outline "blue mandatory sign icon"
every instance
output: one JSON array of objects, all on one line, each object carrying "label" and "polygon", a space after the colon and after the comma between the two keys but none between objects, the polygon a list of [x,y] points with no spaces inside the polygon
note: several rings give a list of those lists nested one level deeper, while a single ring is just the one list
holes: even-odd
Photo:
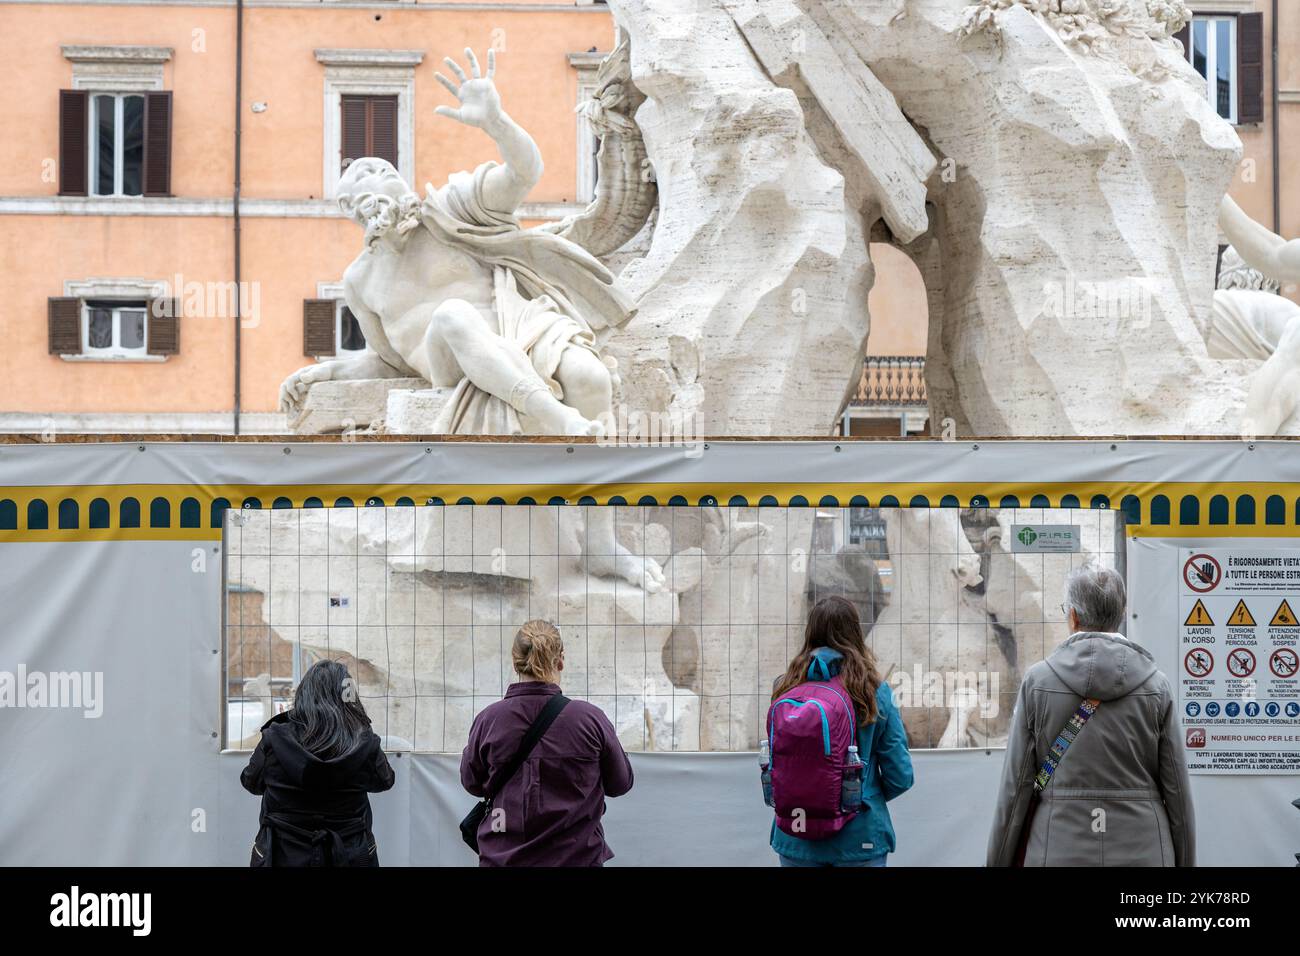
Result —
[{"label": "blue mandatory sign icon", "polygon": [[1236,718],[1240,712],[1240,705],[1234,701],[1230,701],[1225,706],[1225,713],[1228,718]]},{"label": "blue mandatory sign icon", "polygon": [[1289,702],[1286,704],[1285,711],[1287,716],[1293,718],[1300,716],[1300,703],[1294,702]]},{"label": "blue mandatory sign icon", "polygon": [[1279,715],[1281,708],[1277,702],[1269,702],[1265,707],[1265,712],[1268,717],[1276,717]]},{"label": "blue mandatory sign icon", "polygon": [[1245,709],[1245,715],[1248,717],[1257,717],[1260,711],[1260,705],[1255,701],[1246,702]]},{"label": "blue mandatory sign icon", "polygon": [[1217,717],[1220,712],[1220,707],[1218,703],[1210,700],[1205,706],[1205,713],[1207,717]]},{"label": "blue mandatory sign icon", "polygon": [[1199,716],[1201,709],[1200,704],[1195,701],[1189,701],[1185,707],[1185,711],[1188,716],[1193,718]]}]

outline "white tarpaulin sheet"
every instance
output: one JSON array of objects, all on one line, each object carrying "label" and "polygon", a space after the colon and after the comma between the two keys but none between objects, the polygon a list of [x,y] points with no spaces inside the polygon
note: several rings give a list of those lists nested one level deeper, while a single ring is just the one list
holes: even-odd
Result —
[{"label": "white tarpaulin sheet", "polygon": [[[677,489],[690,500],[743,485],[810,487],[805,483],[919,483],[933,490],[963,482],[1056,485],[1125,482],[1135,488],[1173,482],[1300,482],[1300,455],[1283,443],[1133,443],[1013,442],[973,447],[939,443],[807,444],[718,443],[694,459],[672,449],[408,443],[63,445],[0,446],[0,502],[19,499],[23,486],[41,486],[52,498],[48,530],[28,534],[35,511],[22,504],[16,530],[0,530],[0,578],[4,608],[0,671],[46,676],[45,706],[0,708],[0,864],[245,864],[258,804],[238,786],[245,755],[218,752],[221,717],[221,554],[207,517],[192,532],[173,523],[158,531],[147,506],[137,535],[113,529],[97,541],[85,506],[61,538],[59,497],[85,487],[129,486],[145,500],[158,485],[188,485],[206,507],[205,488],[269,489],[267,499],[291,486],[464,488],[520,486],[599,495],[602,481],[656,487],[666,498]],[[628,797],[610,801],[607,830],[619,864],[773,863],[752,754],[640,754],[633,757],[638,785]],[[917,787],[891,805],[900,844],[894,864],[980,864],[1003,752],[917,753]],[[1300,816],[1288,805],[1300,792],[1300,777],[1266,775],[1194,777],[1199,857],[1204,865],[1289,865],[1300,844]],[[417,754],[397,758],[398,785],[374,800],[381,859],[388,864],[469,863],[454,826],[472,802],[457,786],[454,755]],[[1134,613],[1129,634],[1150,646],[1166,674],[1178,671],[1180,548],[1253,546],[1251,539],[1142,539],[1130,542],[1129,571]]]}]

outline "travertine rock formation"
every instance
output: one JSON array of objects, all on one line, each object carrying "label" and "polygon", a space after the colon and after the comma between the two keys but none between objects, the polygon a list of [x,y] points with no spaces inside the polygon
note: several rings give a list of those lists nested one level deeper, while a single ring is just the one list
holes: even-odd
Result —
[{"label": "travertine rock formation", "polygon": [[[829,433],[858,369],[869,326],[865,299],[873,278],[866,246],[870,222],[884,215],[904,237],[925,229],[924,181],[935,162],[885,91],[850,51],[845,59],[798,11],[782,3],[663,2],[636,0],[610,4],[620,24],[631,36],[632,80],[647,99],[636,114],[659,187],[659,209],[648,255],[625,266],[619,278],[638,302],[638,318],[607,343],[622,372],[622,400],[633,409],[679,410],[686,387],[692,385],[702,432],[714,434]],[[806,59],[790,43],[790,30],[803,29]]]},{"label": "travertine rock formation", "polygon": [[914,255],[926,279],[931,307],[928,381],[934,421],[952,418],[960,434],[1220,433],[1235,430],[1245,386],[1205,353],[1216,252],[1215,213],[1242,148],[1234,132],[1206,103],[1202,85],[1171,35],[1186,18],[1181,0],[794,0],[611,0],[611,9],[631,40],[632,81],[649,98],[636,114],[660,186],[657,225],[648,254],[620,275],[638,300],[639,316],[610,343],[623,360],[625,400],[645,408],[673,401],[677,371],[664,342],[676,334],[698,353],[706,431],[738,434],[828,431],[840,406],[829,398],[852,378],[867,327],[865,294],[873,276],[865,245],[873,227]]}]

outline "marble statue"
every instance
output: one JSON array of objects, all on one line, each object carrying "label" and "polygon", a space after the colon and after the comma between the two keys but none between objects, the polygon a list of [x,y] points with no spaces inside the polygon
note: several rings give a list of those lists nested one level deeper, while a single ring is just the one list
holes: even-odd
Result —
[{"label": "marble statue", "polygon": [[635,116],[660,188],[650,249],[619,273],[638,305],[638,317],[608,343],[619,362],[625,399],[638,407],[670,407],[682,391],[668,338],[677,335],[695,354],[705,434],[823,434],[833,428],[871,328],[865,299],[875,279],[868,242],[889,242],[909,254],[925,282],[928,304],[927,388],[932,424],[950,420],[955,434],[992,436],[1234,432],[1246,388],[1205,352],[1216,245],[1215,211],[1241,155],[1241,140],[1205,100],[1204,85],[1173,36],[1189,15],[1183,0],[610,0],[609,7],[630,41],[630,80],[647,98]]},{"label": "marble statue", "polygon": [[548,231],[521,229],[515,211],[541,175],[542,161],[534,141],[503,109],[494,83],[495,51],[489,50],[485,75],[471,49],[465,50],[471,75],[449,57],[446,61],[458,83],[439,73],[437,78],[459,100],[459,107],[438,106],[437,113],[486,132],[497,143],[503,162],[487,161],[472,172],[457,173],[421,201],[386,160],[362,157],[349,165],[336,190],[341,210],[365,229],[365,249],[344,273],[344,295],[367,340],[364,354],[311,365],[291,375],[281,387],[281,410],[298,414],[312,384],[326,381],[420,378],[436,388],[452,389],[427,431],[454,434],[518,434],[599,435],[612,398],[613,362],[596,348],[595,331],[623,325],[635,311],[606,268],[580,246]]},{"label": "marble statue", "polygon": [[[504,161],[459,174],[421,200],[375,159],[354,162],[339,191],[343,210],[366,227],[368,250],[347,271],[345,291],[372,345],[364,357],[303,369],[284,383],[285,410],[345,408],[349,385],[368,396],[355,421],[394,432],[595,434],[609,405],[670,418],[692,417],[699,435],[825,434],[833,428],[857,384],[870,327],[867,297],[876,278],[869,245],[890,242],[913,260],[924,282],[928,311],[926,380],[931,422],[954,433],[994,436],[1236,432],[1250,385],[1205,345],[1211,330],[1216,211],[1242,152],[1241,140],[1211,105],[1175,34],[1190,16],[1180,0],[609,0],[620,39],[598,72],[595,96],[578,108],[601,141],[596,199],[578,215],[524,230],[511,215],[541,166],[533,141],[503,113],[490,76],[464,75],[445,82],[462,103],[441,113],[485,129],[497,140]],[[464,289],[437,277],[462,266],[474,277]]]},{"label": "marble statue", "polygon": [[1209,353],[1215,358],[1251,360],[1262,363],[1253,375],[1242,413],[1241,434],[1251,437],[1278,434],[1300,406],[1300,304],[1278,294],[1282,283],[1300,283],[1300,239],[1286,241],[1249,217],[1229,196],[1223,197],[1218,222],[1231,244],[1224,252],[1220,278],[1213,300],[1213,321],[1206,340]]}]

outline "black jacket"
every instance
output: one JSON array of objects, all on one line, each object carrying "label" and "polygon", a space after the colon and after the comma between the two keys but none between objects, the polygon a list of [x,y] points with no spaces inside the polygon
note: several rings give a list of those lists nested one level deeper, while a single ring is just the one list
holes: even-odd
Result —
[{"label": "black jacket", "polygon": [[263,725],[261,739],[240,779],[245,789],[262,797],[259,832],[252,848],[250,866],[378,866],[368,793],[386,791],[394,785],[394,774],[381,748],[379,737],[368,730],[352,752],[325,761],[305,749],[298,740],[298,725],[285,713],[277,715]]}]

